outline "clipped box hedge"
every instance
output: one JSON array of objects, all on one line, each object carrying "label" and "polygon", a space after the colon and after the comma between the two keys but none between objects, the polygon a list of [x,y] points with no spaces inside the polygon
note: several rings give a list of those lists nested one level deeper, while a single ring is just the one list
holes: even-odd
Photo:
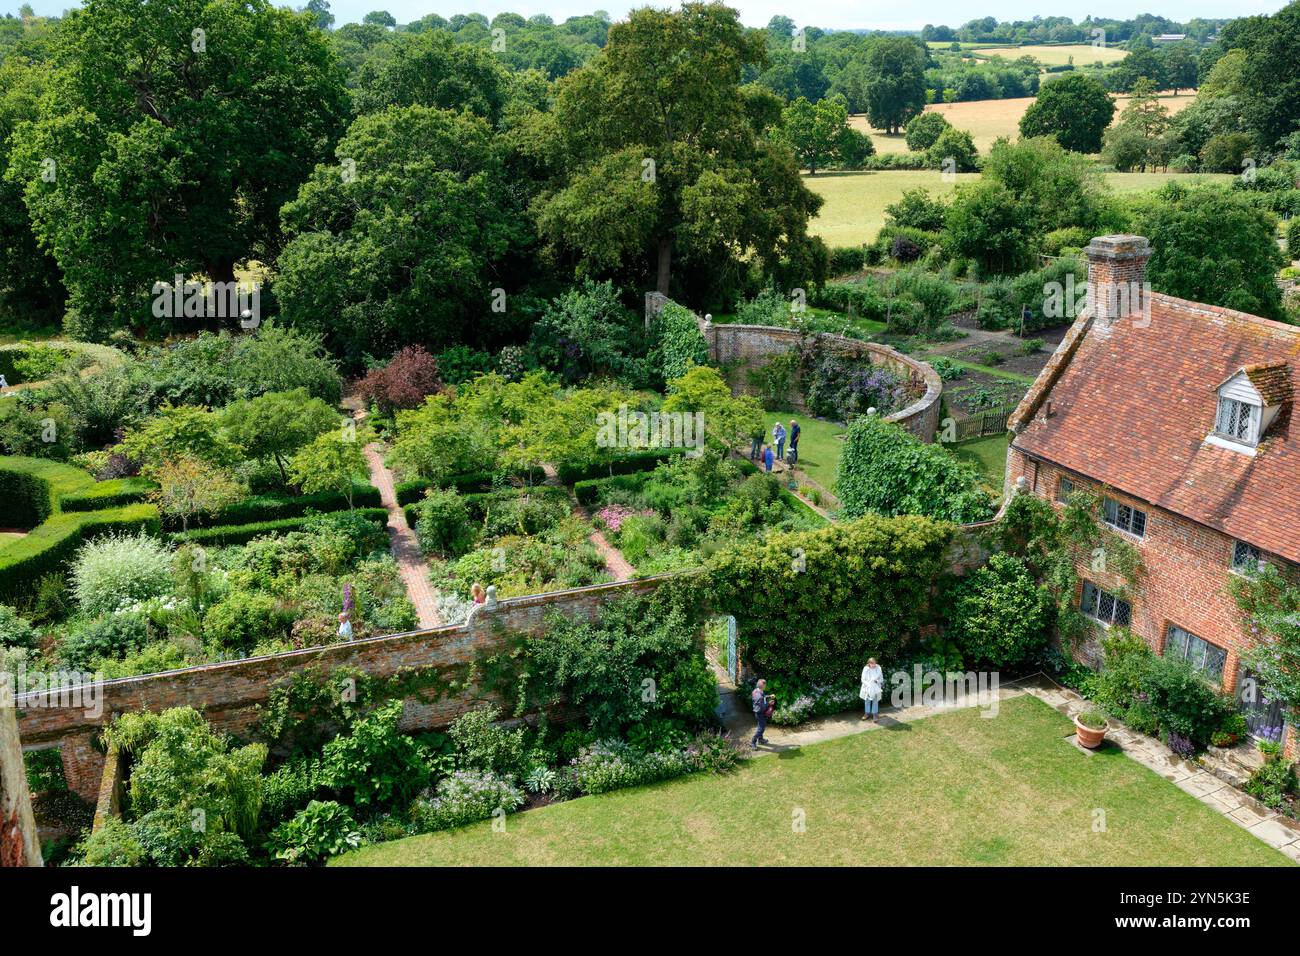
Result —
[{"label": "clipped box hedge", "polygon": [[[310,512],[331,512],[347,510],[350,504],[342,492],[322,492],[317,494],[295,496],[277,493],[271,493],[253,496],[222,509],[218,514],[199,523],[206,527],[239,525],[301,517]],[[367,483],[354,483],[353,508],[366,508],[379,507],[381,503],[379,490]]]},{"label": "clipped box hedge", "polygon": [[0,527],[32,529],[58,510],[60,500],[66,496],[83,492],[95,484],[94,479],[85,471],[70,465],[45,459],[3,455],[0,459]]},{"label": "clipped box hedge", "polygon": [[128,477],[98,482],[86,490],[63,495],[59,503],[62,511],[91,511],[145,501],[150,492],[158,487],[156,483],[143,477]]},{"label": "clipped box hedge", "polygon": [[574,494],[581,505],[589,507],[597,503],[602,490],[609,488],[625,491],[636,491],[649,479],[650,472],[636,472],[604,478],[579,481],[574,484]]},{"label": "clipped box hedge", "polygon": [[0,602],[9,603],[21,602],[31,597],[40,579],[48,573],[59,573],[84,542],[102,534],[143,532],[153,535],[161,535],[161,525],[156,508],[149,504],[134,504],[121,507],[88,512],[60,512],[52,515],[23,538],[9,543],[0,550]]},{"label": "clipped box hedge", "polygon": [[557,468],[557,475],[562,483],[567,484],[651,470],[666,461],[684,454],[693,449],[677,447],[647,449],[632,451],[605,462],[576,465],[564,465]]},{"label": "clipped box hedge", "polygon": [[492,489],[494,478],[501,473],[508,480],[541,482],[545,476],[541,471],[534,469],[531,474],[526,470],[521,470],[506,472],[475,472],[452,476],[440,481],[428,479],[413,479],[399,483],[394,487],[398,505],[407,505],[420,500],[428,489],[437,487],[452,488],[463,494],[487,492]]},{"label": "clipped box hedge", "polygon": [[[215,547],[244,544],[256,537],[273,534],[284,534],[303,529],[312,519],[312,514],[272,520],[267,520],[238,525],[225,525],[193,529],[171,535],[171,539],[179,543],[194,543],[209,547]],[[355,509],[355,513],[382,524],[386,523],[388,513],[383,507]]]},{"label": "clipped box hedge", "polygon": [[[486,515],[487,508],[493,501],[502,501],[527,495],[567,499],[569,493],[567,489],[561,486],[549,485],[535,485],[531,487],[502,489],[497,491],[463,495],[463,498],[468,508],[471,519],[475,521],[482,521]],[[414,529],[418,519],[419,498],[413,502],[404,506],[403,511],[409,526]]]}]

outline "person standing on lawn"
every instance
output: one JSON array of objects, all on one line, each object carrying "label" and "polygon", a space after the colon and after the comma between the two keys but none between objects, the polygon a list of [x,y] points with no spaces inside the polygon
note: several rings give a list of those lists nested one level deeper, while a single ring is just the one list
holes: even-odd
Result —
[{"label": "person standing on lawn", "polygon": [[760,460],[763,447],[763,442],[764,434],[761,422],[756,424],[754,433],[751,436],[750,460],[756,462]]},{"label": "person standing on lawn", "polygon": [[774,707],[774,696],[766,694],[766,683],[765,679],[759,679],[751,695],[751,705],[757,721],[757,729],[751,740],[751,749],[756,750],[759,743],[769,743],[764,736],[766,725]]},{"label": "person standing on lawn", "polygon": [[798,444],[801,430],[799,424],[793,418],[790,422],[789,436],[790,452],[790,462],[791,466],[797,464],[798,458]]},{"label": "person standing on lawn", "polygon": [[784,455],[784,446],[786,438],[786,432],[784,427],[778,420],[773,427],[773,440],[776,450],[775,454],[778,461],[782,459]]},{"label": "person standing on lawn", "polygon": [[774,457],[773,452],[770,446],[764,445],[762,451],[762,458],[765,471],[770,473],[773,468]]},{"label": "person standing on lawn", "polygon": [[873,656],[868,661],[861,674],[860,696],[864,703],[864,714],[860,720],[875,720],[883,690],[883,673]]}]

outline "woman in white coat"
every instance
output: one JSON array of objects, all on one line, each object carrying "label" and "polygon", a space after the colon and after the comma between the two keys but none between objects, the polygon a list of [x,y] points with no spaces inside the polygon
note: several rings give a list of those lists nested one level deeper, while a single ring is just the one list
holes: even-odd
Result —
[{"label": "woman in white coat", "polygon": [[875,720],[883,690],[883,673],[873,656],[868,661],[861,674],[860,696],[864,703],[864,714],[860,720]]}]

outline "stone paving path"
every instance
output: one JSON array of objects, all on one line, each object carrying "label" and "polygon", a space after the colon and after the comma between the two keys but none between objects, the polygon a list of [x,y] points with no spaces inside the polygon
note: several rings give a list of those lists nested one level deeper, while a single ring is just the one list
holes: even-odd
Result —
[{"label": "stone paving path", "polygon": [[[371,483],[378,489],[383,507],[388,511],[387,529],[390,537],[390,548],[410,598],[417,612],[419,628],[424,629],[438,627],[442,622],[437,612],[434,593],[429,581],[429,571],[415,534],[408,524],[404,511],[397,500],[393,475],[384,463],[378,443],[370,443],[363,449],[369,470]],[[362,422],[368,414],[358,398],[350,396],[343,403],[358,423]]]},{"label": "stone paving path", "polygon": [[[1106,743],[1118,746],[1125,754],[1171,782],[1294,861],[1300,863],[1300,823],[1270,809],[1199,764],[1182,759],[1158,740],[1138,733],[1111,720]],[[797,727],[779,727],[769,724],[765,734],[770,743],[761,746],[755,755],[761,756],[925,718],[949,711],[954,707],[916,706],[896,709],[882,704],[877,722],[862,721],[858,710],[810,721]],[[1000,686],[999,701],[1027,694],[1034,696],[1071,718],[1092,707],[1084,698],[1040,675]],[[718,715],[734,738],[747,743],[754,733],[755,721],[748,704],[720,673],[719,690],[721,697]]]},{"label": "stone paving path", "polygon": [[[635,576],[635,570],[616,547],[611,545],[599,530],[594,530],[588,537],[588,541],[595,547],[605,562],[606,568],[615,582],[629,581]],[[570,488],[569,495],[573,513],[585,521],[590,522],[593,516],[577,499]],[[556,470],[551,463],[543,463],[542,468],[546,476],[545,484],[559,486],[560,482]]]}]

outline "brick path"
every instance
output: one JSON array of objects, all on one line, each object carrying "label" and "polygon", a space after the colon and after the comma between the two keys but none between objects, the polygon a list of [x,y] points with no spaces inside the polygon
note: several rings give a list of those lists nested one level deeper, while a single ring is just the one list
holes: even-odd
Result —
[{"label": "brick path", "polygon": [[[419,627],[425,629],[439,626],[442,622],[437,614],[434,593],[429,582],[429,570],[422,553],[416,535],[407,522],[404,511],[397,501],[392,471],[385,466],[379,446],[371,442],[363,450],[368,465],[371,483],[379,490],[381,502],[388,512],[387,527],[390,539],[390,549],[406,587],[409,597],[417,611]],[[368,414],[357,398],[350,396],[343,401],[359,424]]]},{"label": "brick path", "polygon": [[[599,530],[594,530],[587,539],[596,548],[605,562],[607,570],[616,582],[628,581],[635,577],[635,570],[623,556],[619,550],[611,545]],[[592,515],[576,498],[571,489],[569,493],[572,511],[576,515],[586,522],[592,521]],[[546,476],[545,484],[558,486],[560,484],[556,470],[550,463],[543,463],[542,468]]]}]

